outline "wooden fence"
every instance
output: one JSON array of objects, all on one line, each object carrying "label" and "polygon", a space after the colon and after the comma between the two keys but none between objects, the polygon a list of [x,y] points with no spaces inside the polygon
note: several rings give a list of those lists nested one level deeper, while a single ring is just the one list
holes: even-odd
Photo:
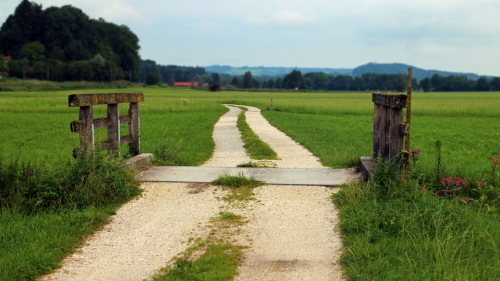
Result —
[{"label": "wooden fence", "polygon": [[[120,144],[129,144],[129,153],[137,156],[140,152],[140,131],[139,102],[144,102],[144,97],[142,93],[115,93],[113,94],[83,94],[69,95],[69,107],[80,107],[79,116],[79,120],[71,123],[71,131],[80,133],[80,142],[81,146],[80,150],[87,152],[93,151],[96,145],[105,150],[113,150],[120,156]],[[107,105],[107,118],[93,118],[93,105],[103,105]],[[95,145],[94,131],[99,128],[107,127],[107,140]],[[130,103],[129,111],[127,115],[119,116],[119,103]],[[120,135],[120,124],[128,122],[129,134],[124,136]],[[78,149],[75,149],[74,155],[76,157]]]},{"label": "wooden fence", "polygon": [[384,161],[387,161],[403,152],[403,146],[404,136],[409,133],[409,127],[403,121],[403,108],[405,108],[407,103],[407,95],[391,95],[379,93],[372,93],[372,100],[374,103],[374,115],[373,138],[373,155],[374,159],[380,158]]}]

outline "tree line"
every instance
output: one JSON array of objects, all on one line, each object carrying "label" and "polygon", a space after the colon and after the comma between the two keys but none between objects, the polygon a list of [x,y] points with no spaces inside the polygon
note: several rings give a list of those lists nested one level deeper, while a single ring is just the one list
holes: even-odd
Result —
[{"label": "tree line", "polygon": [[[283,89],[309,90],[332,91],[389,91],[402,92],[406,91],[408,80],[407,75],[401,74],[384,74],[366,73],[356,77],[345,75],[329,75],[323,72],[311,72],[304,75],[298,70],[294,70],[283,77],[271,78],[267,77],[254,77],[250,71],[246,72],[243,76],[233,76],[229,84],[237,88],[260,88]],[[412,79],[412,88],[416,90],[421,90],[425,92],[436,91],[442,92],[451,91],[500,91],[500,77],[494,77],[493,78],[481,77],[476,80],[467,78],[466,76],[449,76],[447,77],[436,74],[429,78],[424,78],[419,83],[416,79]]]},{"label": "tree line", "polygon": [[107,80],[126,79],[132,81],[138,80],[140,59],[138,52],[140,47],[138,37],[125,25],[120,26],[107,22],[103,19],[91,19],[81,10],[69,5],[61,7],[50,7],[44,10],[41,5],[26,0],[22,0],[15,10],[14,14],[9,16],[0,29],[0,54],[13,58],[8,64],[9,76],[21,78],[36,78],[56,81],[73,80],[93,80],[100,81]]}]

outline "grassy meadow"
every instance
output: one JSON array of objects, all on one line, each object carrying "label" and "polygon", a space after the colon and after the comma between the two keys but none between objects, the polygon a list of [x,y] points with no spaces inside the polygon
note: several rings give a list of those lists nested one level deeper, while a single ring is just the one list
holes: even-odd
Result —
[{"label": "grassy meadow", "polygon": [[[210,158],[214,145],[211,136],[215,122],[228,110],[221,103],[252,105],[263,109],[263,115],[274,125],[302,144],[319,157],[323,164],[332,167],[349,167],[359,164],[359,156],[371,155],[373,118],[373,106],[370,93],[226,92],[215,93],[182,89],[138,88],[56,91],[16,91],[0,92],[0,159],[6,162],[16,159],[22,162],[32,162],[50,169],[68,165],[74,148],[79,146],[78,134],[70,132],[69,123],[78,119],[78,108],[68,108],[67,96],[71,94],[86,93],[141,92],[145,94],[145,102],[140,104],[141,132],[141,151],[161,155],[160,163],[171,165],[198,165]],[[436,141],[442,141],[442,160],[447,175],[464,177],[472,182],[491,175],[492,157],[500,154],[500,93],[417,93],[413,94],[412,148],[421,150],[418,170],[426,177],[431,177],[436,163]],[[350,187],[337,201],[341,209],[342,227],[346,244],[353,255],[344,255],[343,264],[352,280],[403,280],[404,276],[396,272],[398,267],[390,268],[395,258],[403,269],[411,266],[416,273],[424,260],[433,261],[444,258],[466,264],[466,257],[480,255],[477,251],[454,253],[453,243],[471,249],[478,240],[457,241],[443,236],[436,238],[428,233],[404,238],[378,233],[376,238],[356,235],[373,231],[355,225],[379,227],[385,223],[376,220],[388,217],[390,226],[393,217],[400,218],[401,201],[389,206],[368,196],[360,200],[363,188]],[[102,207],[27,215],[14,209],[0,212],[0,280],[30,280],[42,273],[50,271],[86,235],[97,228],[119,206],[110,205]],[[447,235],[458,237],[457,233],[478,231],[490,222],[491,233],[500,233],[500,220],[496,214],[486,217],[465,213],[459,216],[471,223],[468,229],[462,220],[458,226],[443,223],[443,228],[452,229]],[[444,216],[428,216],[435,220],[443,220],[456,207],[450,207],[435,197],[418,202],[412,197],[414,208],[404,209],[408,216],[418,216],[422,209],[441,208]],[[479,280],[487,274],[481,263],[488,269],[498,265],[498,257],[493,256],[494,262],[483,256],[470,265],[480,268],[477,272],[467,272],[468,280]],[[397,249],[416,251],[418,255],[399,259],[384,251],[384,245],[394,245],[398,239],[405,243]],[[433,276],[428,280],[437,280],[449,273],[448,262],[439,264],[444,270],[427,271],[427,275],[413,275],[418,280],[423,276]],[[95,106],[94,117],[106,116],[106,106]],[[488,236],[483,228],[482,237],[498,248],[497,239]],[[96,131],[96,139],[105,139],[105,128]],[[440,257],[428,258],[434,248],[440,251]],[[415,242],[423,237],[427,239],[423,245]],[[127,106],[120,106],[122,114],[128,111]],[[371,222],[368,213],[377,215]],[[273,101],[273,111],[269,110],[271,97]],[[122,146],[122,154],[126,154],[127,148]],[[349,221],[349,217],[360,220]],[[53,221],[67,221],[60,224]],[[386,275],[390,271],[396,275]]]},{"label": "grassy meadow", "polygon": [[[142,152],[154,152],[159,146],[166,143],[171,151],[168,165],[199,165],[210,157],[213,146],[211,135],[213,125],[226,110],[220,103],[228,103],[252,105],[261,108],[265,117],[274,125],[311,150],[326,165],[332,167],[348,167],[358,164],[359,156],[371,155],[373,108],[370,93],[316,93],[210,92],[179,89],[147,88],[125,88],[118,92],[144,92],[146,101],[140,104]],[[412,148],[422,150],[419,168],[428,173],[435,167],[436,155],[435,142],[442,141],[443,163],[448,174],[477,179],[484,177],[484,172],[489,170],[491,158],[500,153],[500,110],[500,93],[417,93],[413,94]],[[69,132],[69,123],[78,118],[78,108],[68,108],[67,95],[78,93],[117,92],[117,90],[98,90],[46,92],[0,92],[0,111],[2,115],[0,130],[1,152],[25,160],[52,163],[64,163],[78,143],[78,134]],[[105,116],[106,106],[96,106],[95,116]],[[97,139],[105,138],[105,129],[96,130]],[[273,111],[268,110],[273,97]],[[127,112],[126,106],[121,106],[121,112]],[[127,151],[124,147],[123,154]]]}]

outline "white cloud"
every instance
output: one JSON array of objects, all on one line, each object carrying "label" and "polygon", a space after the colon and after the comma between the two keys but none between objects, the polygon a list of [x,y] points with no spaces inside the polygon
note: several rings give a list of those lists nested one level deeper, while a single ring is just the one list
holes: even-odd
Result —
[{"label": "white cloud", "polygon": [[288,26],[302,26],[310,23],[316,20],[316,18],[311,16],[307,16],[297,11],[292,10],[287,8],[269,16],[263,16],[261,15],[249,17],[246,22],[252,25],[267,25]]}]

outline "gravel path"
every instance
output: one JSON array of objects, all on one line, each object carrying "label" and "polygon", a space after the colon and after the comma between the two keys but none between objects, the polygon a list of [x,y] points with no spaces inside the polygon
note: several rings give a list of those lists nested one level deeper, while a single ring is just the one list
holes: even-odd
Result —
[{"label": "gravel path", "polygon": [[[44,276],[41,280],[143,280],[149,278],[187,248],[187,240],[191,237],[205,237],[208,233],[209,219],[227,208],[224,201],[215,199],[223,196],[224,192],[218,189],[197,184],[167,183],[142,183],[143,195],[121,207],[109,223],[86,240],[82,247],[63,261],[63,266],[50,275]],[[341,271],[337,263],[340,253],[341,242],[339,234],[336,230],[337,214],[330,197],[335,190],[316,186],[284,186],[266,185],[255,189],[256,199],[238,211],[249,220],[232,240],[249,246],[244,252],[244,261],[235,280],[342,280]],[[273,161],[278,167],[297,168],[323,168],[316,157],[267,122],[256,107],[248,107],[247,121],[256,134],[277,152],[279,160]],[[203,166],[234,167],[238,164],[250,161],[243,147],[236,121],[240,109],[229,106],[230,111],[221,117],[214,130],[215,149],[213,157]]]},{"label": "gravel path", "polygon": [[239,269],[239,276],[234,280],[342,280],[340,267],[337,263],[341,247],[340,235],[336,230],[335,225],[338,221],[337,212],[330,198],[332,190],[324,187],[302,186],[279,186],[267,185],[255,189],[255,196],[258,201],[252,206],[252,210],[246,213],[249,221],[243,228],[244,232],[252,239],[253,244],[246,250],[243,264]]},{"label": "gravel path", "polygon": [[219,120],[214,127],[213,137],[215,144],[215,149],[212,158],[211,158],[201,166],[216,167],[235,167],[239,164],[245,163],[251,161],[243,146],[244,144],[241,138],[240,132],[236,124],[238,115],[242,111],[240,108],[224,105],[231,110],[223,115]]},{"label": "gravel path", "polygon": [[301,146],[285,134],[274,127],[261,115],[261,110],[257,108],[249,106],[244,106],[248,109],[246,112],[246,120],[252,130],[258,135],[260,139],[268,144],[278,155],[279,160],[265,160],[274,164],[280,168],[324,168],[317,158],[313,154],[303,147]]},{"label": "gravel path", "polygon": [[187,240],[191,237],[203,237],[208,235],[208,230],[203,226],[208,224],[210,217],[216,216],[224,204],[221,200],[217,200],[215,196],[221,196],[219,191],[215,191],[213,187],[204,187],[195,184],[167,183],[144,183],[140,186],[144,189],[142,196],[122,206],[113,217],[112,221],[87,239],[79,250],[65,259],[62,267],[51,274],[43,277],[42,280],[92,281],[97,280],[107,281],[114,280],[143,280],[150,277],[169,263],[171,259],[187,248]]},{"label": "gravel path", "polygon": [[[255,196],[257,201],[248,208],[247,215],[250,222],[243,226],[243,231],[251,240],[251,247],[245,250],[245,256],[244,261],[235,280],[245,281],[250,280],[343,280],[340,267],[337,263],[340,256],[341,242],[340,233],[335,229],[338,222],[337,212],[330,198],[331,194],[339,190],[318,186],[287,186],[265,185],[255,189]],[[246,113],[246,119],[251,129],[278,154],[279,160],[270,161],[279,168],[324,168],[316,157],[285,134],[269,124],[267,120],[262,116],[259,108],[244,106],[249,109]]]}]

